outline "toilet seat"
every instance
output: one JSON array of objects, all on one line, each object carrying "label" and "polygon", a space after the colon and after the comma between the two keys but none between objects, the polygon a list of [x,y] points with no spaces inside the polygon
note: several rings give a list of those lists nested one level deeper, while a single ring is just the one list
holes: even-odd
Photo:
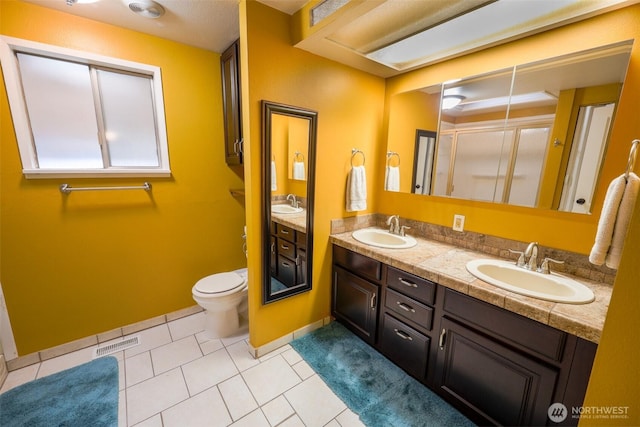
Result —
[{"label": "toilet seat", "polygon": [[202,294],[215,295],[228,294],[242,289],[246,284],[246,280],[238,274],[234,272],[227,272],[223,273],[220,273],[207,276],[201,279],[195,284],[194,289]]}]

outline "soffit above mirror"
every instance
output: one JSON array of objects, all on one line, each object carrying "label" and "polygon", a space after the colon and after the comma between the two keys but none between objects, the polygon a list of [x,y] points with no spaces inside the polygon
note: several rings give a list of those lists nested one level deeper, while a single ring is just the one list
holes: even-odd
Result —
[{"label": "soffit above mirror", "polygon": [[[635,0],[613,0],[591,1],[569,0],[539,0],[535,2],[524,2],[516,0],[445,0],[423,1],[387,0],[359,2],[353,0],[336,2],[336,9],[307,29],[308,36],[296,43],[297,47],[382,77],[390,77],[417,68],[530,35],[584,19],[635,3]],[[322,5],[326,2],[318,2],[315,6]]]}]

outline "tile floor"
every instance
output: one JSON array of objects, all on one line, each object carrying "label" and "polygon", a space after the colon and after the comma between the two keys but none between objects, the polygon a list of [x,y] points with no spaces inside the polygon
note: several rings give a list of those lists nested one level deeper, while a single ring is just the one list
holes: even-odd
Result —
[{"label": "tile floor", "polygon": [[[292,347],[287,345],[258,359],[253,359],[248,350],[246,327],[233,338],[207,340],[202,332],[204,321],[203,313],[199,313],[139,332],[140,345],[114,354],[119,362],[120,376],[119,426],[156,427],[240,426],[253,427],[296,426],[363,427],[358,417],[331,391]],[[28,381],[92,360],[93,348],[87,348],[10,372],[0,393]]]}]

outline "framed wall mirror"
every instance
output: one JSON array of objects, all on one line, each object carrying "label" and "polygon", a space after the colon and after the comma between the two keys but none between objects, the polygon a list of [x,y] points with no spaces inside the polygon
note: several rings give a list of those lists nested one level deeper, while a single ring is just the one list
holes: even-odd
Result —
[{"label": "framed wall mirror", "polygon": [[[592,200],[606,151],[610,131],[629,61],[632,42],[628,41],[505,69],[448,83],[421,88],[392,96],[389,119],[388,151],[397,152],[406,165],[430,165],[431,170],[405,168],[400,172],[401,182],[398,191],[582,213],[590,213]],[[417,138],[425,131],[437,131],[435,150],[418,150]],[[416,186],[428,181],[429,191]],[[434,110],[435,97],[439,97],[438,108]],[[430,174],[431,180],[423,179]]]},{"label": "framed wall mirror", "polygon": [[262,100],[262,135],[263,159],[262,172],[263,250],[263,304],[269,303],[310,290],[312,285],[313,216],[314,206],[315,171],[315,157],[317,126],[317,112],[292,106]]}]

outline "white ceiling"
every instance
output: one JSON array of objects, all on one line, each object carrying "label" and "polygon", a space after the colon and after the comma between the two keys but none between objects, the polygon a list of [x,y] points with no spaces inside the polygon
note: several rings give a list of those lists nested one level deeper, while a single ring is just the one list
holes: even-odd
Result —
[{"label": "white ceiling", "polygon": [[[341,12],[307,38],[298,43],[297,47],[382,77],[392,76],[426,64],[426,60],[404,68],[395,68],[385,63],[368,57],[369,52],[410,36],[426,28],[435,28],[441,23],[462,15],[469,11],[494,2],[496,0],[367,0],[347,2]],[[130,11],[128,5],[132,0],[97,0],[93,3],[81,4],[82,0],[72,6],[68,6],[65,0],[20,0],[30,3],[168,39],[220,53],[239,37],[239,0],[154,0],[166,9],[165,15],[156,19],[143,18]],[[486,47],[578,20],[618,7],[640,2],[640,0],[585,0],[578,3],[570,18],[559,18],[533,31],[520,30],[525,34],[518,34],[483,45],[476,43],[461,50],[457,54]],[[262,3],[291,15],[305,5],[309,0],[257,0]],[[433,62],[447,58],[442,56],[429,61]],[[555,1],[569,2],[571,0],[547,0],[547,3]],[[335,2],[340,5],[345,4],[344,0]],[[141,3],[149,0],[134,0]]]},{"label": "white ceiling", "polygon": [[[90,19],[149,34],[220,53],[239,37],[239,0],[156,0],[166,11],[165,15],[157,19],[143,18],[130,11],[125,0],[102,0],[94,3],[67,5],[65,0],[21,0],[23,1]],[[260,0],[265,4],[289,14],[293,13],[303,6],[308,0]]]}]

